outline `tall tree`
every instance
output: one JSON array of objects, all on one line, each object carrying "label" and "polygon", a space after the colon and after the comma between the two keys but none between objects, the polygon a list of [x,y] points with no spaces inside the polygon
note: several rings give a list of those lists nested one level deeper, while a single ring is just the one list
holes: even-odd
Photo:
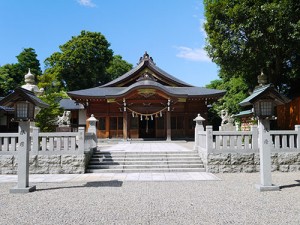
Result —
[{"label": "tall tree", "polygon": [[110,80],[116,79],[118,77],[124,74],[130,70],[132,69],[133,65],[122,59],[122,56],[118,55],[114,55],[113,58],[110,63],[108,68],[106,70],[107,75],[108,75]]},{"label": "tall tree", "polygon": [[30,72],[36,76],[34,77],[36,77],[42,74],[42,71],[40,67],[40,63],[38,59],[37,60],[37,55],[34,49],[32,48],[24,48],[22,52],[17,56],[19,69],[20,70],[20,74],[22,74],[24,79],[24,75],[27,74],[29,68],[32,71]]},{"label": "tall tree", "polygon": [[1,67],[0,68],[0,96],[5,96],[9,94],[10,92],[10,91],[14,90],[17,86],[16,87],[16,82],[14,81],[13,76],[15,69],[15,65],[13,64],[7,64]]},{"label": "tall tree", "polygon": [[113,51],[109,49],[110,45],[103,35],[97,32],[82,31],[79,36],[72,37],[72,39],[66,43],[60,46],[61,52],[57,52],[53,54],[48,58],[46,60],[47,69],[51,69],[49,73],[54,74],[51,78],[57,79],[59,83],[65,85],[67,91],[94,87],[109,81],[110,79],[106,72],[106,69],[113,57]]},{"label": "tall tree", "polygon": [[36,116],[36,125],[40,128],[42,132],[51,132],[55,131],[56,126],[57,118],[63,111],[63,110],[59,105],[59,100],[62,98],[66,98],[68,97],[66,93],[61,91],[62,92],[55,92],[41,96],[39,97],[50,106],[47,108],[43,108]]},{"label": "tall tree", "polygon": [[28,72],[29,67],[34,75],[36,77],[42,74],[39,61],[37,58],[37,54],[36,54],[34,49],[32,48],[26,48],[16,57],[18,60],[18,62],[14,64],[6,64],[1,67],[0,68],[0,96],[2,96],[6,95],[11,91],[20,86],[24,84],[24,77]]},{"label": "tall tree", "polygon": [[212,60],[220,66],[221,72],[220,77],[226,81],[234,77],[241,77],[252,90],[257,83],[257,77],[262,69],[268,77],[270,82],[276,85],[280,91],[289,93],[291,95],[300,94],[300,90],[297,85],[300,83],[300,2],[292,0],[209,0],[205,0],[205,14],[207,22],[204,27],[207,33],[207,44],[206,49]]}]

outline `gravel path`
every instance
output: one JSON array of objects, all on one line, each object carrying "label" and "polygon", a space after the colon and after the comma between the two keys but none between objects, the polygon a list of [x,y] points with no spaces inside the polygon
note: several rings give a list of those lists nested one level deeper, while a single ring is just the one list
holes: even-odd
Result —
[{"label": "gravel path", "polygon": [[215,174],[223,180],[219,181],[142,182],[129,182],[113,181],[58,183],[37,183],[38,191],[24,195],[20,194],[9,194],[9,189],[16,184],[10,183],[0,183],[0,224],[19,224],[40,224],[44,225],[51,224],[124,224],[128,225],[143,224],[151,224],[155,225],[182,224],[186,225],[197,224],[270,224],[274,225],[289,224],[300,225],[300,172],[295,173],[272,173],[274,184],[283,186],[282,191],[272,192],[258,192],[253,185],[259,182],[259,174]]}]

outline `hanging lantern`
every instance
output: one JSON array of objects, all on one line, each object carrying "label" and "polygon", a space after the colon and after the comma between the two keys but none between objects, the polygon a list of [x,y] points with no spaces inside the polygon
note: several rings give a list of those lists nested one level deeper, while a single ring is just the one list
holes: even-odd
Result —
[{"label": "hanging lantern", "polygon": [[135,116],[133,111],[132,114],[133,119]]},{"label": "hanging lantern", "polygon": [[141,122],[143,120],[143,116],[141,114]]},{"label": "hanging lantern", "polygon": [[151,115],[151,120],[153,120],[153,115]]}]

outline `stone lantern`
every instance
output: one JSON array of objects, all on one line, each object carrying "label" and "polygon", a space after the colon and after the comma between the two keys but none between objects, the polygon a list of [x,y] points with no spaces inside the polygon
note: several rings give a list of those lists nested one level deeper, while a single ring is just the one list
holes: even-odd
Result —
[{"label": "stone lantern", "polygon": [[266,79],[263,73],[258,77],[259,84],[251,95],[242,101],[240,104],[243,107],[252,106],[254,109],[254,116],[258,119],[259,141],[260,167],[260,172],[261,184],[255,186],[261,191],[266,191],[279,190],[278,186],[272,184],[271,173],[271,151],[270,147],[272,142],[271,137],[269,133],[270,127],[270,120],[276,119],[275,110],[275,106],[287,103],[290,100],[284,96],[277,91],[272,84],[265,84]]},{"label": "stone lantern", "polygon": [[195,137],[194,146],[194,150],[198,150],[199,141],[198,134],[199,131],[204,131],[204,128],[203,123],[205,120],[199,113],[196,118],[192,120],[196,122],[195,131]]},{"label": "stone lantern", "polygon": [[3,105],[9,107],[14,107],[15,111],[15,115],[14,120],[19,122],[19,126],[18,130],[19,134],[18,141],[19,146],[18,149],[18,182],[16,187],[10,189],[10,193],[26,193],[30,192],[35,191],[36,187],[34,186],[29,187],[29,150],[31,146],[30,137],[30,121],[34,121],[35,112],[34,114],[35,107],[43,108],[47,108],[49,104],[47,104],[41,100],[32,92],[22,88],[18,88],[14,90],[15,91],[0,101],[0,105]]}]

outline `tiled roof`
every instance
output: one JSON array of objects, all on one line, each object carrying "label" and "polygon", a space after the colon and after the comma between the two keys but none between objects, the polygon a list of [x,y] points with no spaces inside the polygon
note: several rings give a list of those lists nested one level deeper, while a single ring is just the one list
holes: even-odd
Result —
[{"label": "tiled roof", "polygon": [[281,94],[274,88],[272,84],[268,84],[257,88],[253,91],[253,93],[241,102],[239,104],[243,107],[252,105],[253,101],[259,97],[265,95],[266,93],[270,93],[274,97],[275,103],[280,104],[286,103],[290,101],[288,98]]},{"label": "tiled roof", "polygon": [[156,73],[159,73],[164,79],[172,81],[178,85],[181,86],[191,86],[189,87],[193,86],[169,74],[157,66],[155,64],[152,60],[152,58],[146,57],[144,55],[137,66],[123,75],[110,82],[106,84],[102,85],[102,87],[111,87],[117,85],[117,84],[127,80],[131,78],[130,77],[135,75],[138,71],[143,69],[143,68],[147,67],[151,70]]},{"label": "tiled roof", "polygon": [[206,96],[221,95],[225,94],[225,91],[221,90],[210,89],[202,87],[175,87],[165,86],[161,84],[154,81],[148,80],[142,80],[144,81],[139,81],[135,83],[128,87],[98,87],[87,89],[75,91],[67,92],[72,97],[78,96],[95,97],[102,97],[121,96],[133,90],[141,88],[155,88],[174,96]]},{"label": "tiled roof", "polygon": [[19,99],[26,100],[41,108],[46,108],[50,106],[48,104],[44,102],[36,96],[35,95],[34,93],[23,88],[16,88],[12,93],[8,95],[0,101],[0,105],[9,107],[13,105],[15,101],[18,101]]}]

